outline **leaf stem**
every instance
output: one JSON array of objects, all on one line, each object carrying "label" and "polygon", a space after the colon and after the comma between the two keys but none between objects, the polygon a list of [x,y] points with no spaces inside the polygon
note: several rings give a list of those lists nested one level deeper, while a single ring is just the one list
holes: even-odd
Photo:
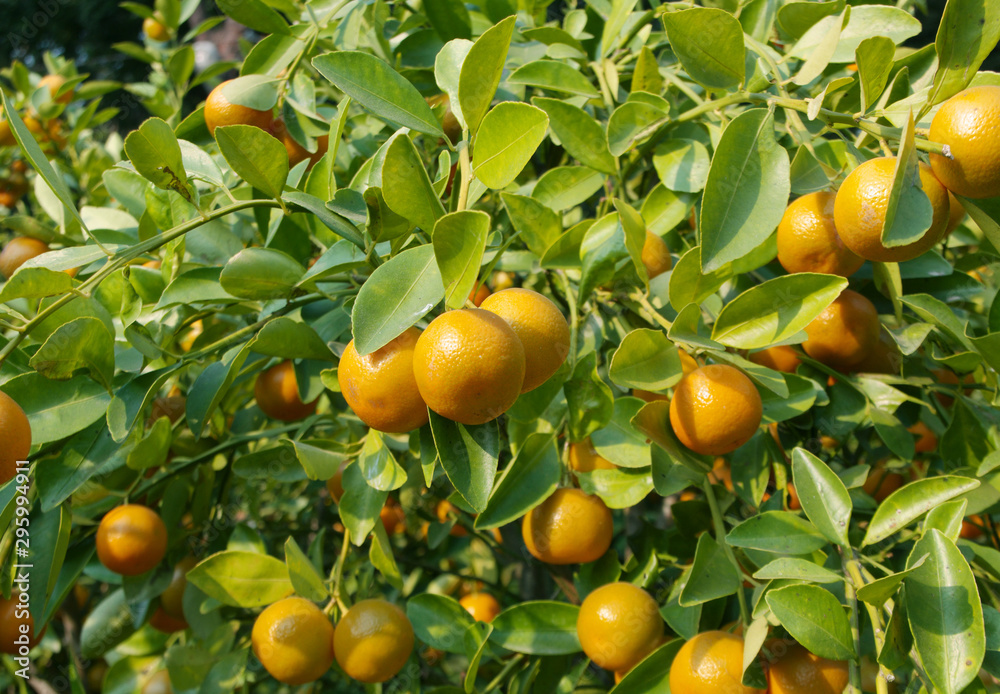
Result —
[{"label": "leaf stem", "polygon": [[[866,585],[857,560],[853,556],[853,549],[850,550],[851,556],[843,555],[844,549],[841,549],[843,564],[847,577],[845,594],[851,602],[852,612],[851,622],[853,633],[857,619],[857,603],[856,590]],[[881,651],[885,640],[883,624],[877,609],[872,605],[865,603],[872,626],[873,634],[877,651]],[[880,664],[876,684],[877,694],[888,694],[888,679],[889,671]],[[859,643],[857,634],[855,640],[856,652],[860,659]],[[851,664],[853,674],[854,664]]]},{"label": "leaf stem", "polygon": [[456,211],[461,211],[466,209],[468,200],[468,195],[471,178],[471,161],[469,151],[469,134],[466,130],[461,141],[459,142],[458,149],[460,168],[460,183],[459,194],[457,202]]},{"label": "leaf stem", "polygon": [[524,654],[517,654],[509,660],[505,666],[497,675],[486,687],[484,691],[486,694],[500,687],[513,670],[520,664],[524,657]]},{"label": "leaf stem", "polygon": [[340,554],[333,570],[333,583],[331,591],[331,603],[335,603],[341,609],[342,613],[346,613],[349,608],[345,603],[341,596],[341,586],[345,564],[350,545],[350,530],[345,528],[344,532],[343,543]]},{"label": "leaf stem", "polygon": [[748,628],[752,620],[742,583],[743,571],[732,549],[727,543],[724,520],[711,482],[706,474],[702,486],[710,508],[717,543],[721,546],[740,579],[740,584],[737,590],[737,596],[740,609],[741,619],[744,629]]},{"label": "leaf stem", "polygon": [[[861,648],[860,643],[860,630],[858,614],[858,602],[854,582],[848,579],[845,583],[845,596],[848,602],[850,613],[850,622],[855,658],[848,661],[849,679],[848,694],[862,694],[860,667]],[[852,560],[845,552],[845,548],[840,547],[843,568],[847,569]],[[847,551],[854,552],[849,547]]]}]

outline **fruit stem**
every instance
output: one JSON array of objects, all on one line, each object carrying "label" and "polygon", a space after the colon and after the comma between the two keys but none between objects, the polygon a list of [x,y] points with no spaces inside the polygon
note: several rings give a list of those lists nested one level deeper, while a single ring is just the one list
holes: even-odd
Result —
[{"label": "fruit stem", "polygon": [[564,271],[561,270],[557,273],[560,280],[565,297],[568,304],[570,319],[570,342],[568,360],[570,365],[569,369],[571,374],[575,371],[579,330],[579,321],[577,299],[574,293],[571,285],[566,276]]},{"label": "fruit stem", "polygon": [[[847,690],[848,694],[862,694],[860,667],[861,648],[860,643],[860,629],[858,615],[858,602],[855,587],[853,580],[845,580],[845,596],[848,602],[850,613],[850,623],[855,657],[848,661],[849,675],[849,686]],[[845,548],[840,547],[843,568],[850,574],[849,566],[853,560],[845,552]]]},{"label": "fruit stem", "polygon": [[460,168],[460,185],[456,211],[466,210],[468,199],[469,186],[471,179],[471,161],[469,153],[469,134],[467,130],[463,134],[463,139],[459,142],[458,149]]},{"label": "fruit stem", "polygon": [[348,551],[350,546],[350,530],[345,527],[343,541],[339,557],[333,569],[333,583],[331,591],[331,605],[335,603],[340,608],[342,613],[346,613],[349,608],[342,599],[341,594],[341,584]]},{"label": "fruit stem", "polygon": [[716,542],[722,547],[724,552],[736,571],[736,575],[740,578],[740,584],[737,590],[737,594],[742,622],[744,630],[748,628],[752,620],[742,583],[743,570],[732,549],[727,542],[724,520],[711,482],[706,474],[702,483],[702,487],[707,499],[710,508],[715,534]]}]

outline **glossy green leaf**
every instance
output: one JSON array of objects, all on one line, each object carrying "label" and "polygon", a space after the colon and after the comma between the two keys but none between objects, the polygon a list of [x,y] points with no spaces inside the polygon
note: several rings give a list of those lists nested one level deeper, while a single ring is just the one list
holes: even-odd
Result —
[{"label": "glossy green leaf", "polygon": [[468,9],[460,0],[425,0],[423,8],[432,26],[442,41],[449,41],[453,39],[470,39],[472,35],[471,21]]},{"label": "glossy green leaf", "polygon": [[86,617],[83,623],[80,638],[81,655],[86,658],[98,658],[134,634],[136,630],[123,590],[119,588],[111,591],[99,601]]},{"label": "glossy green leaf", "polygon": [[700,141],[684,139],[672,139],[661,143],[654,151],[653,164],[661,181],[665,187],[673,191],[696,193],[703,189],[707,181],[710,163],[709,155],[705,146]]},{"label": "glossy green leaf", "polygon": [[321,55],[313,59],[313,65],[322,75],[355,101],[378,117],[400,127],[405,127],[434,136],[442,136],[443,132],[436,117],[414,86],[387,63],[368,53],[357,51],[340,51]]},{"label": "glossy green leaf", "polygon": [[247,608],[266,606],[290,595],[294,590],[285,564],[276,558],[252,552],[234,551],[224,551],[212,555],[203,560],[186,575],[188,581],[211,597],[225,605]]},{"label": "glossy green leaf", "polygon": [[848,284],[846,279],[831,275],[807,273],[795,273],[770,280],[747,290],[728,303],[720,313],[713,328],[712,339],[728,346],[746,349],[756,349],[782,342],[802,331],[839,296]]},{"label": "glossy green leaf", "polygon": [[793,513],[782,511],[767,511],[744,521],[735,527],[727,534],[726,539],[731,546],[784,554],[808,554],[825,546],[828,542],[813,524]]},{"label": "glossy green leaf", "polygon": [[189,391],[186,406],[186,416],[188,425],[196,438],[200,438],[207,423],[238,376],[250,350],[251,344],[245,343],[229,350],[199,373]]},{"label": "glossy green leaf", "polygon": [[938,530],[932,529],[914,545],[910,556],[917,559],[925,554],[929,555],[924,564],[904,578],[907,598],[907,614],[915,648],[928,678],[936,690],[946,694],[958,694],[977,678],[985,653],[985,640],[983,610],[976,582],[971,569],[958,547]]},{"label": "glossy green leaf", "polygon": [[553,655],[572,654],[580,651],[581,647],[577,636],[576,625],[579,607],[562,602],[542,601],[534,601],[519,604],[504,610],[492,622],[494,630],[490,638],[491,642],[514,652],[535,655]]},{"label": "glossy green leaf", "polygon": [[380,522],[379,514],[388,496],[387,492],[378,490],[367,484],[358,464],[350,464],[343,470],[342,481],[345,493],[338,505],[341,519],[345,526],[351,532],[351,540],[354,545],[362,546],[377,522]]},{"label": "glossy green leaf", "polygon": [[610,152],[614,156],[621,156],[631,150],[637,142],[651,135],[655,129],[667,121],[668,114],[658,107],[647,103],[636,101],[629,101],[618,107],[610,116],[607,127],[607,138]]},{"label": "glossy green leaf", "polygon": [[603,128],[584,110],[567,102],[545,97],[534,97],[531,102],[548,114],[550,127],[565,149],[570,155],[586,166],[605,173],[612,174],[616,173],[616,161],[608,149],[607,142]]},{"label": "glossy green leaf", "polygon": [[635,468],[644,468],[650,465],[650,449],[645,436],[630,423],[645,403],[641,399],[629,397],[615,399],[612,416],[607,425],[591,433],[591,440],[598,454],[620,467]]},{"label": "glossy green leaf", "polygon": [[911,115],[903,129],[897,157],[892,187],[887,204],[881,238],[882,244],[888,247],[897,247],[918,241],[930,228],[933,217],[933,208],[921,185],[914,139],[914,123]]},{"label": "glossy green leaf", "polygon": [[678,311],[691,304],[699,304],[705,299],[715,293],[733,274],[732,265],[726,264],[713,272],[702,272],[701,247],[695,246],[684,253],[673,267],[669,282],[669,298],[671,306]]},{"label": "glossy green leaf", "polygon": [[84,429],[105,415],[112,396],[101,384],[81,374],[65,381],[50,381],[39,373],[29,372],[2,383],[0,389],[16,401],[26,414],[31,427],[33,444],[41,444],[61,440]]},{"label": "glossy green leaf", "polygon": [[288,25],[277,12],[261,0],[216,0],[220,10],[225,14],[244,26],[264,34],[286,34],[290,31]]},{"label": "glossy green leaf", "polygon": [[569,408],[569,427],[571,440],[582,440],[609,422],[614,410],[614,398],[610,387],[604,383],[597,371],[595,354],[591,353],[578,360],[573,374],[563,387]]},{"label": "glossy green leaf", "polygon": [[602,189],[607,178],[604,174],[581,166],[567,166],[550,169],[540,176],[532,192],[532,197],[552,210],[564,210],[581,204],[590,198],[598,191]]},{"label": "glossy green leaf", "polygon": [[429,646],[450,653],[464,653],[464,631],[474,624],[472,616],[452,597],[430,593],[423,593],[408,599],[406,607],[406,613],[418,638]]},{"label": "glossy green leaf", "polygon": [[[883,36],[889,38],[897,45],[918,33],[921,28],[920,22],[910,13],[892,6],[858,5],[851,8],[849,20],[840,33],[836,49],[829,61],[835,63],[850,63],[855,61],[855,55],[858,47],[863,40],[875,36]],[[839,17],[828,16],[814,23],[796,44],[792,53],[796,57],[807,57],[817,48]]]},{"label": "glossy green leaf", "polygon": [[305,323],[296,321],[286,316],[281,316],[270,321],[260,330],[253,344],[253,349],[256,353],[288,359],[311,359],[323,361],[334,361],[334,356],[330,349],[312,327]]},{"label": "glossy green leaf", "polygon": [[444,288],[432,245],[424,245],[404,251],[376,269],[361,288],[354,306],[352,326],[356,350],[363,356],[381,348],[423,317],[444,297]]},{"label": "glossy green leaf", "polygon": [[946,502],[928,512],[923,527],[925,533],[932,528],[939,530],[942,534],[953,542],[957,542],[961,533],[964,519],[968,505],[968,499],[961,499],[956,501]]},{"label": "glossy green leaf", "polygon": [[562,235],[562,226],[560,218],[553,210],[541,202],[529,197],[507,193],[501,193],[501,198],[514,228],[532,252],[541,255]]},{"label": "glossy green leaf", "polygon": [[763,243],[773,232],[783,216],[790,190],[789,163],[787,152],[775,142],[773,116],[765,109],[751,109],[741,114],[729,123],[715,152],[704,193],[699,228],[703,271],[708,272],[719,269],[726,263],[744,257]]},{"label": "glossy green leaf", "polygon": [[813,585],[791,585],[769,591],[765,597],[768,606],[792,637],[815,655],[834,660],[856,660],[847,613],[839,601],[829,590]]},{"label": "glossy green leaf", "polygon": [[290,256],[280,251],[268,248],[250,247],[239,252],[224,267],[219,279],[223,289],[233,296],[246,299],[259,300],[286,298],[291,295],[300,279],[305,273],[305,268]]},{"label": "glossy green leaf", "polygon": [[617,467],[613,469],[597,469],[588,473],[579,472],[575,474],[581,489],[588,494],[599,496],[610,509],[627,509],[639,504],[654,488],[650,466],[640,468]]},{"label": "glossy green leaf", "polygon": [[607,214],[586,230],[581,241],[580,250],[582,269],[579,291],[580,301],[587,299],[596,287],[613,281],[620,262],[630,258],[626,242],[626,233],[620,222],[620,217],[616,214]]},{"label": "glossy green leaf", "polygon": [[187,184],[187,176],[177,138],[170,126],[164,121],[158,118],[149,118],[125,138],[125,151],[129,159],[141,175],[161,188],[176,191],[191,202],[193,196]]},{"label": "glossy green leaf", "polygon": [[499,429],[495,421],[475,426],[461,425],[430,411],[430,423],[439,460],[453,486],[477,514],[486,509],[497,471],[499,451]]},{"label": "glossy green leaf", "polygon": [[745,80],[745,48],[742,28],[738,21],[731,13],[715,8],[693,8],[664,14],[663,19],[671,47],[687,72],[697,81],[709,88],[726,89],[738,86]]},{"label": "glossy green leaf", "polygon": [[679,597],[679,605],[686,607],[735,594],[742,587],[742,578],[730,561],[724,549],[706,532],[699,537],[688,580]]},{"label": "glossy green leaf", "polygon": [[934,104],[946,99],[967,87],[988,55],[993,51],[1000,37],[1000,6],[988,0],[949,0],[945,5],[935,40],[935,52],[938,58],[938,64],[932,87],[928,96],[928,104]]},{"label": "glossy green leaf", "polygon": [[312,562],[299,546],[293,537],[289,537],[286,541],[284,547],[287,567],[290,581],[296,593],[301,596],[317,602],[327,599],[329,595],[321,576]]},{"label": "glossy green leaf", "polygon": [[951,475],[946,475],[918,480],[905,485],[888,496],[879,506],[872,518],[861,547],[868,546],[882,541],[905,527],[939,505],[975,489],[980,486],[980,482],[975,479]]},{"label": "glossy green leaf", "polygon": [[388,143],[385,150],[381,173],[382,179],[382,191],[385,201],[389,208],[415,225],[426,231],[434,230],[435,222],[445,214],[445,210],[433,188],[428,174],[412,141],[405,134],[397,133]]},{"label": "glossy green leaf", "polygon": [[568,93],[592,98],[601,95],[596,88],[577,70],[566,63],[550,60],[539,60],[524,64],[512,73],[506,80],[512,84],[523,84],[548,90]]},{"label": "glossy green leaf", "polygon": [[375,430],[369,430],[358,458],[358,465],[368,484],[376,489],[383,491],[391,491],[402,486],[406,480],[406,472],[399,464],[385,442],[382,433]]},{"label": "glossy green leaf", "polygon": [[510,16],[486,30],[469,50],[460,70],[458,90],[459,102],[464,119],[470,133],[475,136],[490,106],[501,78],[515,24],[515,16]]},{"label": "glossy green leaf", "polygon": [[882,577],[858,589],[857,594],[858,599],[877,607],[884,605],[887,600],[893,596],[906,577],[922,565],[929,555],[925,554],[912,563],[906,570]]},{"label": "glossy green leaf", "polygon": [[403,590],[402,577],[393,553],[393,547],[385,527],[382,523],[376,523],[373,528],[371,545],[369,549],[369,559],[373,565],[390,585],[398,590]]},{"label": "glossy green leaf", "polygon": [[638,329],[626,334],[612,357],[609,369],[609,378],[617,385],[628,388],[636,388],[653,391],[661,391],[671,387],[677,383],[683,374],[678,350],[660,330]]},{"label": "glossy green leaf", "polygon": [[817,457],[803,448],[797,446],[792,453],[792,471],[793,479],[803,511],[820,532],[832,543],[849,548],[848,531],[852,510],[852,503],[846,487],[829,466]]},{"label": "glossy green leaf", "polygon": [[110,390],[115,370],[114,339],[101,321],[91,317],[81,317],[61,325],[32,356],[29,362],[30,366],[47,378],[53,380],[69,380],[79,369],[86,369],[92,378]]},{"label": "glossy green leaf", "polygon": [[445,288],[445,301],[448,308],[462,308],[476,285],[491,222],[490,216],[483,212],[474,210],[464,210],[448,214],[440,218],[433,228],[433,243],[434,253]]},{"label": "glossy green leaf", "polygon": [[222,154],[234,172],[250,185],[262,191],[274,199],[280,199],[284,185],[288,175],[288,157],[283,144],[267,132],[254,126],[244,125],[231,125],[216,127],[215,136]]},{"label": "glossy green leaf", "polygon": [[861,109],[864,113],[874,104],[885,88],[892,70],[895,47],[891,40],[882,36],[875,36],[863,40],[859,45],[856,51],[856,59],[861,89]]},{"label": "glossy green leaf", "polygon": [[843,580],[841,576],[809,560],[793,557],[782,557],[770,562],[754,573],[753,577],[759,580],[777,580],[784,579],[800,581],[805,581],[823,584],[837,583]]},{"label": "glossy green leaf", "polygon": [[476,528],[489,529],[502,526],[521,517],[549,496],[558,485],[562,469],[553,434],[530,434],[522,444],[515,457],[504,469],[490,495],[485,509],[477,517],[475,522]]},{"label": "glossy green leaf", "polygon": [[498,189],[505,188],[520,174],[544,138],[549,122],[545,112],[528,104],[513,102],[503,102],[489,111],[483,119],[477,137],[473,168],[476,177],[489,188]]}]

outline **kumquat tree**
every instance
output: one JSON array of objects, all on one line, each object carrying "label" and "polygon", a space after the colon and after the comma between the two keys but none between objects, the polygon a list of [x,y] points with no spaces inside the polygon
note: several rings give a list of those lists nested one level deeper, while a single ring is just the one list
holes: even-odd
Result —
[{"label": "kumquat tree", "polygon": [[[113,49],[145,65],[146,82],[92,77],[86,59],[50,50],[0,69],[0,692],[15,694],[425,693],[430,694],[951,694],[1000,692],[1000,80],[1000,1],[863,3],[852,0],[584,0],[565,3],[495,0],[158,0],[120,3],[143,30]],[[202,60],[198,51],[219,26],[237,27],[236,60]]]}]

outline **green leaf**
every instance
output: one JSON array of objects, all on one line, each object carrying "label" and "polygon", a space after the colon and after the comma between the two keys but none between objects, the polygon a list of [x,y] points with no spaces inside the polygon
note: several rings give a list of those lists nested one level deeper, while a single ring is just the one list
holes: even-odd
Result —
[{"label": "green leaf", "polygon": [[458,99],[465,122],[471,136],[475,136],[490,106],[501,78],[515,24],[515,16],[509,16],[488,29],[480,36],[469,50],[461,68],[458,87]]},{"label": "green leaf", "polygon": [[592,98],[600,96],[600,92],[577,70],[566,63],[549,60],[538,60],[524,64],[518,68],[507,78],[507,82],[513,84],[523,84],[552,91],[557,91]]},{"label": "green leaf", "polygon": [[254,126],[244,125],[232,125],[216,127],[215,136],[222,154],[234,172],[250,185],[277,200],[281,198],[284,185],[288,175],[288,157],[283,144],[269,133]]},{"label": "green leaf", "polygon": [[500,527],[516,520],[546,499],[557,488],[562,469],[553,433],[536,433],[528,436],[522,444],[515,457],[502,472],[490,496],[486,507],[475,520],[475,527],[485,529]]},{"label": "green leaf", "polygon": [[769,390],[764,390],[761,394],[763,409],[763,422],[768,423],[785,421],[803,414],[813,408],[818,399],[826,400],[825,392],[816,381],[798,376],[794,374],[784,374],[783,378],[788,387],[788,393],[782,397]]},{"label": "green leaf", "polygon": [[310,480],[329,480],[344,464],[346,456],[342,454],[330,451],[298,441],[291,440],[284,442],[292,447],[297,458]]},{"label": "green leaf", "polygon": [[881,238],[882,244],[888,247],[897,247],[916,242],[928,231],[933,220],[933,209],[929,199],[922,189],[919,173],[914,137],[914,121],[911,113],[903,130],[897,155],[892,186],[887,204]]},{"label": "green leaf", "polygon": [[354,545],[361,547],[379,519],[379,514],[385,503],[388,495],[386,491],[380,491],[369,485],[365,480],[358,464],[350,464],[343,470],[342,481],[345,493],[338,505],[341,519],[345,526],[351,532],[351,540]]},{"label": "green leaf", "polygon": [[560,218],[555,212],[544,204],[530,197],[501,192],[501,197],[512,224],[530,250],[537,255],[541,256],[562,234],[562,226]]},{"label": "green leaf", "polygon": [[486,510],[497,469],[499,452],[499,429],[496,421],[476,426],[466,426],[440,416],[430,410],[430,423],[439,460],[453,486],[477,514]]},{"label": "green leaf", "polygon": [[65,381],[51,381],[35,371],[15,377],[1,385],[0,389],[17,402],[26,414],[31,427],[33,444],[41,444],[62,440],[82,430],[105,416],[112,395],[101,385],[82,374]]},{"label": "green leaf", "polygon": [[383,524],[379,522],[374,525],[372,535],[372,541],[369,551],[369,558],[372,564],[382,575],[389,584],[398,590],[403,590],[402,577],[393,554],[392,544]]},{"label": "green leaf", "polygon": [[795,273],[772,279],[747,290],[725,305],[713,328],[712,339],[724,345],[745,349],[763,348],[786,340],[803,330],[838,297],[848,284],[846,279],[831,275],[808,273]]},{"label": "green leaf", "polygon": [[86,369],[93,378],[110,390],[115,369],[114,341],[103,322],[94,317],[81,317],[61,325],[30,358],[29,365],[47,378],[53,380],[69,380],[78,369]]},{"label": "green leaf", "polygon": [[[825,32],[816,47],[803,56],[805,59],[799,71],[793,79],[794,83],[803,86],[813,81],[825,71],[836,51],[844,24],[850,20],[851,7],[846,7],[829,23],[825,25]],[[811,37],[802,39],[802,41],[811,40]],[[798,46],[793,47],[793,53]]]},{"label": "green leaf", "polygon": [[704,144],[696,140],[684,139],[672,139],[660,143],[654,151],[653,165],[663,185],[673,191],[696,193],[703,189],[707,181],[710,164],[709,154]]},{"label": "green leaf", "polygon": [[584,232],[580,247],[580,255],[582,262],[582,271],[579,292],[579,301],[587,299],[596,287],[614,280],[620,262],[630,257],[626,242],[626,233],[620,221],[620,216],[612,213],[602,217]]},{"label": "green leaf", "polygon": [[485,185],[493,189],[501,189],[512,183],[524,168],[545,136],[549,120],[543,111],[527,104],[514,102],[503,102],[489,111],[483,120],[476,141],[475,158],[473,162],[475,176]]},{"label": "green leaf", "polygon": [[406,473],[396,460],[392,453],[386,445],[382,433],[375,430],[370,430],[365,438],[364,445],[358,459],[358,464],[368,484],[376,489],[383,491],[391,491],[402,486],[406,480]]},{"label": "green leaf", "polygon": [[647,137],[658,127],[667,121],[668,114],[659,107],[641,101],[629,101],[618,107],[610,116],[607,127],[607,138],[610,152],[614,156],[619,157],[631,150],[638,141]]},{"label": "green leaf", "polygon": [[445,300],[448,307],[454,309],[464,306],[476,284],[491,223],[491,217],[483,211],[464,210],[448,214],[440,218],[433,228],[433,245],[435,258],[445,287]]},{"label": "green leaf", "polygon": [[[349,241],[360,249],[364,251],[364,241],[361,235],[350,221],[329,209],[319,198],[297,191],[286,191],[282,198],[290,205],[302,207],[312,214],[325,226],[336,234]],[[311,271],[320,272],[314,266]]]},{"label": "green leaf", "polygon": [[294,589],[285,564],[274,557],[253,552],[237,551],[224,551],[209,556],[188,572],[187,580],[210,597],[225,605],[245,608],[260,607],[269,605],[293,593]]},{"label": "green leaf", "polygon": [[684,608],[732,595],[741,589],[742,579],[730,561],[724,549],[706,532],[699,537],[693,562],[687,582],[681,592],[678,603]]},{"label": "green leaf", "polygon": [[692,304],[699,304],[718,290],[733,274],[732,266],[727,264],[714,271],[706,273],[702,272],[701,247],[696,245],[682,255],[671,271],[668,288],[669,300],[672,307],[679,311]]},{"label": "green leaf", "polygon": [[216,0],[216,4],[222,12],[244,26],[263,34],[289,34],[289,26],[276,11],[260,0]]},{"label": "green leaf", "polygon": [[180,304],[216,303],[237,301],[234,297],[224,290],[219,281],[222,269],[215,267],[198,267],[180,274],[173,279],[163,292],[155,308],[161,309]]},{"label": "green leaf", "polygon": [[645,403],[638,398],[624,397],[615,399],[612,416],[607,425],[591,433],[592,443],[599,454],[617,466],[631,468],[645,468],[651,464],[650,448],[645,436],[630,423]]},{"label": "green leaf", "polygon": [[893,58],[895,54],[895,46],[891,39],[881,36],[874,36],[861,41],[856,51],[856,60],[861,89],[861,112],[867,112],[870,107],[875,104],[888,82],[893,66]]},{"label": "green leaf", "polygon": [[837,475],[819,458],[802,448],[797,446],[792,453],[792,469],[793,479],[803,511],[820,532],[832,543],[849,548],[848,531],[852,509],[852,503],[847,489]]},{"label": "green leaf", "polygon": [[385,156],[382,168],[382,190],[385,201],[389,208],[426,232],[434,229],[435,222],[445,214],[445,210],[433,188],[428,174],[412,141],[405,134],[397,133],[390,140],[385,149]]},{"label": "green leaf", "polygon": [[580,488],[588,494],[599,496],[610,509],[628,509],[639,503],[654,489],[651,470],[648,465],[642,468],[632,468],[598,469],[588,473],[576,473]]},{"label": "green leaf", "polygon": [[827,2],[817,2],[810,0],[788,3],[779,8],[777,14],[777,23],[783,32],[794,39],[798,39],[812,26],[825,17],[839,13],[844,7],[844,0],[831,0]]},{"label": "green leaf", "polygon": [[[632,420],[633,426],[644,434],[669,456],[670,461],[683,465],[687,470],[679,475],[681,481],[695,475],[690,481],[695,482],[700,481],[703,475],[711,469],[711,463],[709,457],[696,455],[680,443],[669,424],[669,402],[660,400],[648,403],[643,406]],[[663,458],[654,450],[651,455],[654,470],[659,468],[659,462]],[[656,482],[661,488],[668,483],[657,469]],[[681,489],[690,485],[684,484]]]},{"label": "green leaf", "polygon": [[938,530],[953,542],[957,542],[960,536],[968,504],[968,499],[961,499],[956,501],[947,502],[933,509],[928,513],[923,526],[924,533],[933,528]]},{"label": "green leaf", "polygon": [[533,601],[519,604],[504,610],[492,622],[494,629],[489,641],[503,648],[519,653],[534,655],[560,655],[577,653],[582,649],[577,636],[576,623],[580,607],[561,602],[545,601]]},{"label": "green leaf", "polygon": [[935,507],[979,487],[981,483],[975,479],[949,475],[918,480],[905,485],[888,496],[879,506],[872,518],[861,546],[865,547],[882,541],[905,527]]},{"label": "green leaf", "polygon": [[126,137],[124,146],[126,154],[139,173],[145,178],[161,188],[178,192],[188,201],[192,201],[192,194],[187,185],[187,176],[177,138],[172,129],[166,122],[158,118],[149,118]]},{"label": "green leaf", "polygon": [[828,542],[813,524],[793,513],[782,511],[768,511],[750,518],[734,527],[727,535],[726,540],[731,546],[784,554],[808,554],[825,546]]},{"label": "green leaf", "polygon": [[434,136],[443,136],[443,132],[434,114],[415,87],[387,63],[368,53],[357,51],[340,51],[321,55],[313,59],[313,65],[322,75],[354,100],[378,117],[399,127],[405,127]]},{"label": "green leaf", "polygon": [[305,273],[305,268],[289,255],[275,249],[251,247],[242,250],[230,259],[222,270],[219,280],[223,289],[233,296],[246,299],[260,300],[288,298],[295,289],[300,279]]},{"label": "green leaf", "polygon": [[123,590],[119,588],[111,591],[91,610],[84,620],[80,636],[81,655],[85,658],[96,659],[133,635],[136,630]]},{"label": "green leaf", "polygon": [[834,660],[856,660],[848,617],[839,600],[830,592],[818,586],[805,584],[787,586],[769,591],[765,598],[770,609],[792,637],[813,654]]},{"label": "green leaf", "polygon": [[626,23],[638,0],[612,0],[611,7],[607,20],[603,28],[601,39],[601,54],[606,56],[611,54],[614,49],[623,40],[622,33]]},{"label": "green leaf", "polygon": [[582,204],[603,187],[607,177],[599,172],[580,166],[553,167],[541,175],[533,188],[531,197],[553,210],[561,211]]},{"label": "green leaf", "polygon": [[684,644],[683,639],[675,638],[658,648],[625,674],[620,682],[608,694],[658,694],[669,691],[669,675],[670,667],[677,653]]},{"label": "green leaf", "polygon": [[[30,543],[19,542],[15,544],[23,551],[25,544],[29,544],[29,553],[25,559],[19,555],[15,563],[30,566],[30,584],[19,586],[28,593],[30,600],[30,611],[35,621],[36,629],[41,629],[46,605],[53,594],[65,561],[69,544],[72,521],[72,515],[69,503],[64,503],[57,507],[44,512],[38,507],[29,515],[27,524],[17,523],[19,527],[30,528]],[[18,515],[19,520],[24,521],[23,517]]]},{"label": "green leaf", "polygon": [[11,277],[0,288],[0,303],[6,303],[15,299],[26,298],[34,299],[64,294],[72,290],[73,280],[68,274],[43,267],[31,267],[25,263],[18,268]]},{"label": "green leaf", "polygon": [[935,41],[935,51],[938,58],[938,65],[927,101],[928,105],[936,104],[952,96],[967,87],[988,55],[992,52],[1000,38],[1000,6],[988,0],[948,0],[942,14]]},{"label": "green leaf", "polygon": [[751,109],[737,116],[726,128],[715,152],[704,193],[699,228],[703,271],[710,272],[747,255],[764,242],[775,230],[783,215],[790,191],[789,164],[787,152],[775,142],[773,116],[768,110]]},{"label": "green leaf", "polygon": [[[857,48],[864,39],[874,36],[888,37],[897,45],[920,32],[921,24],[914,16],[904,10],[889,6],[867,5],[859,5],[851,7],[849,20],[841,32],[836,50],[830,58],[831,63],[854,63]],[[831,27],[840,18],[828,16],[814,23],[797,43],[791,53],[794,57],[805,58],[815,50],[827,35]]]},{"label": "green leaf", "polygon": [[451,653],[464,654],[464,631],[474,624],[475,620],[457,600],[448,596],[429,593],[421,593],[407,600],[406,613],[418,638],[432,648]]},{"label": "green leaf", "polygon": [[189,391],[186,406],[186,416],[188,425],[196,438],[200,438],[206,425],[237,377],[250,351],[251,342],[235,347],[224,354],[220,360],[211,362],[196,378]]},{"label": "green leaf", "polygon": [[376,269],[359,291],[353,310],[353,331],[356,351],[363,356],[381,348],[423,317],[444,297],[444,288],[432,246],[428,244],[404,251]]},{"label": "green leaf", "polygon": [[857,597],[864,602],[880,608],[890,598],[894,595],[905,578],[923,564],[929,555],[926,554],[912,562],[908,569],[882,577],[858,589]]},{"label": "green leaf", "polygon": [[317,602],[327,599],[329,595],[324,583],[323,579],[310,559],[302,550],[293,537],[288,537],[284,546],[286,562],[290,581],[296,593],[305,598]]},{"label": "green leaf", "polygon": [[254,352],[269,356],[281,357],[285,359],[310,359],[324,361],[335,361],[334,356],[329,347],[310,325],[282,315],[270,321],[261,329],[253,343]]},{"label": "green leaf", "polygon": [[453,39],[470,39],[472,35],[471,21],[468,9],[461,0],[425,0],[423,4],[423,10],[426,14],[432,26],[442,41],[449,41]]},{"label": "green leaf", "polygon": [[792,557],[782,557],[770,562],[753,574],[753,577],[759,580],[788,580],[805,581],[824,584],[837,583],[843,580],[841,576],[809,560]]},{"label": "green leaf", "polygon": [[616,161],[608,149],[606,136],[603,129],[597,121],[581,108],[557,99],[541,97],[534,97],[531,102],[548,114],[550,127],[568,153],[587,167],[609,174],[614,175],[616,171]]},{"label": "green leaf", "polygon": [[742,26],[731,13],[715,8],[695,8],[676,12],[668,12],[663,15],[663,21],[671,46],[681,64],[691,77],[706,87],[714,89],[729,89],[741,84],[745,77],[745,49]]},{"label": "green leaf", "polygon": [[924,670],[935,690],[947,694],[958,694],[977,678],[985,653],[985,636],[983,610],[975,578],[967,561],[955,544],[936,529],[932,529],[914,545],[910,558],[930,555],[923,565],[905,577],[907,615],[916,650]]},{"label": "green leaf", "polygon": [[683,374],[680,358],[677,348],[669,341],[662,331],[649,329],[637,329],[629,333],[623,338],[619,347],[612,356],[608,374],[613,383],[626,388],[636,388],[653,391],[661,391],[671,387],[679,381]]},{"label": "green leaf", "polygon": [[578,360],[572,377],[565,383],[564,389],[569,409],[569,427],[571,440],[582,440],[610,421],[614,408],[614,398],[610,387],[605,384],[597,372],[596,363],[596,354],[592,352]]},{"label": "green leaf", "polygon": [[137,442],[128,455],[126,462],[129,468],[136,470],[146,470],[152,467],[160,467],[166,462],[172,440],[172,429],[170,419],[166,417],[159,417],[143,438]]}]

